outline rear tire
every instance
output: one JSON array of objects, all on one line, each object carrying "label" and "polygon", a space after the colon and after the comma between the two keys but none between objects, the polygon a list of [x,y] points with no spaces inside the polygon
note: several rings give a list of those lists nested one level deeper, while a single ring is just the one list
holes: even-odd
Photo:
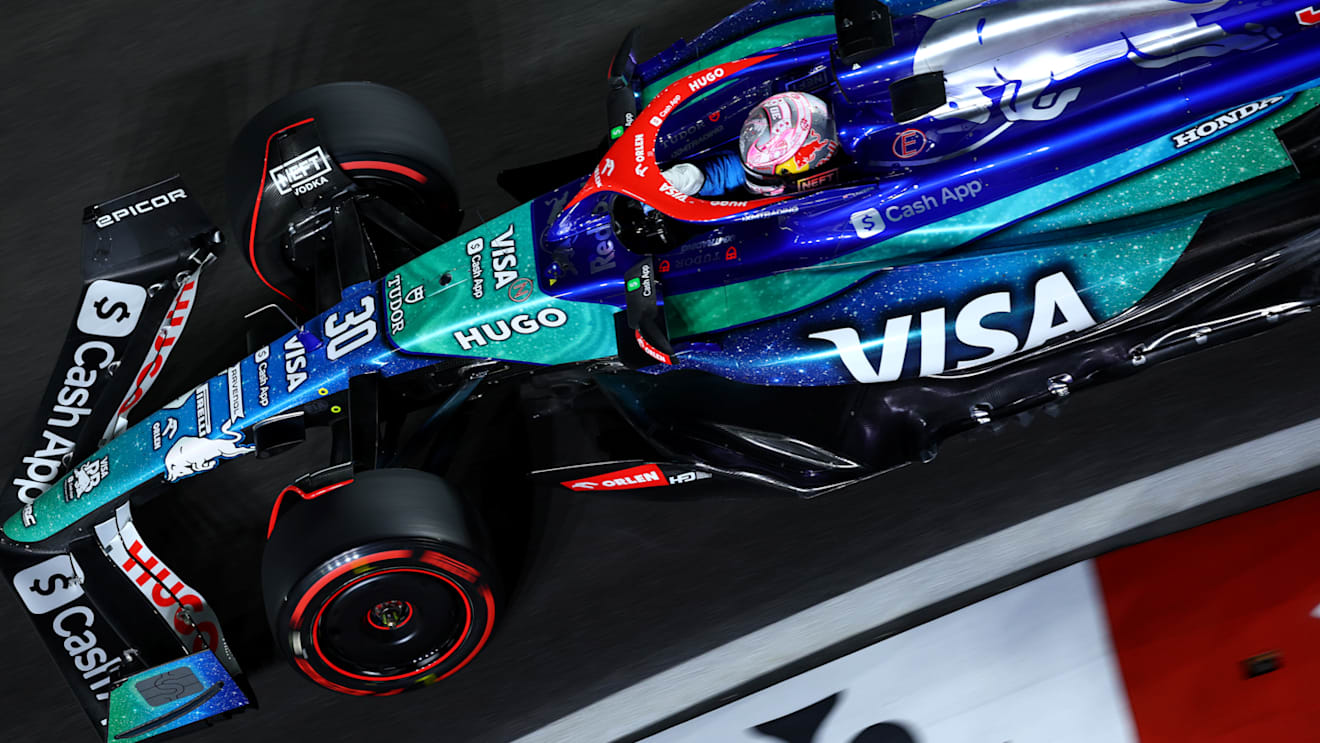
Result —
[{"label": "rear tire", "polygon": [[230,150],[225,183],[230,222],[251,266],[263,283],[290,299],[302,295],[311,279],[288,263],[284,242],[288,221],[299,208],[296,198],[281,197],[268,188],[255,231],[252,226],[270,145],[276,133],[312,118],[321,145],[340,168],[362,188],[385,199],[444,240],[456,235],[461,215],[449,147],[439,123],[424,105],[398,90],[368,82],[341,82],[321,85],[296,92],[259,111],[241,130]]},{"label": "rear tire", "polygon": [[360,473],[352,482],[310,500],[298,500],[280,513],[262,560],[262,584],[268,618],[277,643],[300,673],[327,689],[353,695],[390,695],[439,681],[466,666],[487,643],[499,605],[495,576],[464,501],[438,476],[414,470],[388,469]]}]

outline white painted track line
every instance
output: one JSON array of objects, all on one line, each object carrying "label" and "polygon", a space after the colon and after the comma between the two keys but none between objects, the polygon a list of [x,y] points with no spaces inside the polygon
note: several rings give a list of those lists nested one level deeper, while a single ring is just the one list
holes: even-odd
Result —
[{"label": "white painted track line", "polygon": [[1317,419],[1226,449],[1100,493],[916,563],[767,626],[610,695],[519,739],[516,743],[607,741],[631,734],[748,681],[890,621],[1060,555],[1215,500],[1320,465],[1320,423]]}]

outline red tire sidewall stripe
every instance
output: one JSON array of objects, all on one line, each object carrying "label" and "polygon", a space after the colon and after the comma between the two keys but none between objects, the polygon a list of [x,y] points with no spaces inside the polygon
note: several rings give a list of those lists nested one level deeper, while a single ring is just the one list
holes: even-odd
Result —
[{"label": "red tire sidewall stripe", "polygon": [[494,597],[489,587],[483,585],[479,588],[487,608],[487,616],[484,630],[482,636],[469,654],[453,668],[436,679],[438,681],[456,673],[476,657],[491,635],[495,619]]},{"label": "red tire sidewall stripe", "polygon": [[339,163],[340,168],[345,171],[356,170],[382,170],[402,175],[420,184],[426,184],[429,180],[427,176],[412,168],[395,163],[385,161],[369,160],[357,161]]},{"label": "red tire sidewall stripe", "polygon": [[[363,681],[380,682],[396,681],[419,676],[444,662],[467,641],[472,628],[473,618],[473,607],[467,592],[448,576],[437,572],[415,568],[405,568],[401,567],[368,573],[353,580],[340,587],[330,598],[323,602],[310,628],[313,648],[323,663],[343,676]],[[325,609],[333,602],[335,598],[350,587],[368,578],[399,572],[407,572],[427,575],[439,578],[448,584],[463,598],[465,610],[465,622],[463,630],[451,648],[437,659],[423,668],[407,673],[394,676],[368,676],[352,673],[340,668],[327,658],[319,646],[318,626]]]},{"label": "red tire sidewall stripe", "polygon": [[340,567],[315,582],[311,588],[303,594],[291,615],[290,622],[291,628],[297,628],[303,612],[314,596],[328,583],[345,573],[376,560],[401,559],[411,557],[413,550],[390,550],[362,557]]},{"label": "red tire sidewall stripe", "polygon": [[[335,578],[373,561],[406,558],[414,554],[409,550],[388,550],[363,557],[346,564],[320,579],[301,598],[290,621],[291,628],[297,629],[298,620],[315,594]],[[447,678],[463,668],[476,657],[490,638],[495,620],[495,604],[493,594],[489,586],[482,584],[478,586],[486,611],[482,635],[467,655],[451,669],[433,680],[437,681]],[[294,658],[298,668],[313,681],[330,690],[357,696],[380,696],[400,693],[402,689],[379,692],[352,689],[330,681],[320,674],[303,658]],[[404,678],[423,673],[446,659],[466,642],[471,629],[472,609],[467,593],[446,576],[429,571],[413,569],[413,572],[421,572],[444,579],[463,596],[467,613],[467,623],[459,639],[444,657],[422,670],[396,678]],[[423,562],[453,570],[461,576],[471,575],[473,584],[480,574],[476,569],[447,556],[430,550],[424,550],[421,556]],[[315,649],[320,658],[337,671],[343,672],[329,662],[320,651],[315,632],[316,624],[315,620],[311,629]],[[318,495],[347,483],[341,484],[315,491]],[[330,601],[326,601],[317,615],[318,621],[321,612]],[[380,678],[366,677],[366,680],[391,680]],[[355,580],[336,591],[337,595]],[[295,490],[302,496],[302,491],[290,486]]]},{"label": "red tire sidewall stripe", "polygon": [[420,557],[423,562],[429,563],[455,574],[471,583],[475,583],[479,575],[478,571],[446,555],[437,552],[427,551]]},{"label": "red tire sidewall stripe", "polygon": [[360,690],[351,689],[334,683],[326,679],[322,676],[303,658],[295,658],[295,662],[300,671],[318,684],[330,690],[341,693],[357,696],[372,696],[371,692]]}]

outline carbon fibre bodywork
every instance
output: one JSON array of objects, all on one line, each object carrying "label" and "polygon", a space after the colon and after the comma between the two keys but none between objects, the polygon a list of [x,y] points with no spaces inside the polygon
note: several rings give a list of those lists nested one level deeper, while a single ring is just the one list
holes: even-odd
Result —
[{"label": "carbon fibre bodywork", "polygon": [[[77,328],[103,338],[97,358],[73,340],[61,365],[79,369],[51,388],[48,420],[81,425],[75,436],[45,425],[10,485],[15,511],[3,525],[5,568],[94,722],[106,729],[109,687],[192,652],[203,680],[242,678],[207,604],[141,545],[128,504],[148,489],[211,471],[222,461],[283,450],[307,424],[332,428],[329,468],[299,480],[306,491],[388,463],[441,471],[461,440],[487,440],[498,418],[480,405],[502,399],[499,422],[526,433],[526,473],[536,482],[593,491],[663,488],[664,495],[826,493],[935,454],[942,440],[1192,350],[1261,330],[1310,311],[1317,302],[1320,220],[1314,210],[1320,127],[1320,9],[1281,0],[1001,1],[892,4],[891,44],[839,54],[834,5],[815,1],[758,2],[713,29],[629,68],[635,120],[566,183],[366,281],[361,239],[345,241],[342,226],[373,214],[306,122],[286,127],[259,183],[258,215],[281,204],[335,215],[316,295],[327,298],[299,328],[253,347],[252,354],[125,429],[135,389],[156,377],[201,264],[197,240],[213,231],[202,215],[169,213],[173,183],[123,201],[156,216],[119,225],[118,201],[84,220],[93,245],[156,227],[171,243],[119,273],[87,272],[121,285],[84,293]],[[808,91],[830,102],[845,152],[819,186],[792,196],[705,201],[669,189],[660,170],[732,147],[746,112],[769,94]],[[89,614],[107,615],[100,641],[75,654],[46,612]],[[107,354],[144,370],[132,379],[87,375]],[[155,321],[114,336],[114,306]],[[145,714],[152,701],[121,691],[120,709]],[[178,698],[179,717],[223,704]],[[153,733],[136,717],[120,725],[144,738]],[[252,235],[291,231],[254,222]],[[65,578],[64,604],[54,604],[56,578]],[[173,308],[159,291],[176,282]]]}]

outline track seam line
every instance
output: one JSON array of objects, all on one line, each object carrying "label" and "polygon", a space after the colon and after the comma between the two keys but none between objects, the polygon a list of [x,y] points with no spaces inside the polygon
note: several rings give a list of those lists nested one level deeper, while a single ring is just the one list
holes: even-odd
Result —
[{"label": "track seam line", "polygon": [[615,739],[632,734],[725,691],[898,618],[1045,561],[1147,524],[1313,467],[1320,463],[1320,418],[1173,467],[1102,492],[967,543],[874,580],[681,663],[586,706],[520,738],[514,743],[541,743]]}]

